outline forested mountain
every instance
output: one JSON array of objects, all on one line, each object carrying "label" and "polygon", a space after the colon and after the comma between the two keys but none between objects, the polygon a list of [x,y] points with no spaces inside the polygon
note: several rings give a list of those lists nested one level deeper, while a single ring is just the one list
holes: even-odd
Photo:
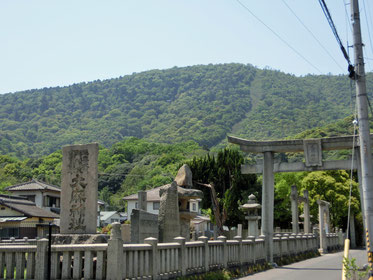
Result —
[{"label": "forested mountain", "polygon": [[[312,76],[298,77],[277,71],[258,69],[250,65],[236,64],[221,64],[148,71],[114,79],[76,84],[65,87],[47,88],[0,95],[0,154],[9,154],[19,157],[35,157],[52,153],[67,144],[97,142],[108,147],[129,135],[155,142],[175,143],[192,140],[205,147],[212,147],[225,139],[227,133],[232,133],[238,136],[255,139],[263,139],[284,138],[307,129],[328,124],[352,114],[350,82],[346,76]],[[370,72],[367,78],[369,94],[373,89],[373,76]]]}]

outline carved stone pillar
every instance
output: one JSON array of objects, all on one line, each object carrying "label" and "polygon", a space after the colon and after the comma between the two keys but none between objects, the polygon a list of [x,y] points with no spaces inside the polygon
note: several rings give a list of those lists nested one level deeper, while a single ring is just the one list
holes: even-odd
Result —
[{"label": "carved stone pillar", "polygon": [[292,221],[292,232],[296,234],[300,233],[299,232],[299,223],[298,205],[298,197],[297,188],[294,184],[294,186],[291,186],[291,196],[290,194],[291,202]]},{"label": "carved stone pillar", "polygon": [[304,200],[304,233],[312,233],[311,231],[310,214],[309,197],[308,190],[304,190],[303,192]]}]

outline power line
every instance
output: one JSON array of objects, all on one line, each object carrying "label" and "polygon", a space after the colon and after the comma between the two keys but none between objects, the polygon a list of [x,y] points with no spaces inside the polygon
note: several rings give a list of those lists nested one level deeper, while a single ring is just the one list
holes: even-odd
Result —
[{"label": "power line", "polygon": [[[368,34],[370,45],[372,52],[373,55],[373,47],[372,40],[371,38],[369,25],[368,18],[366,10],[367,10],[365,4],[365,0],[363,0],[364,12],[366,20],[367,30],[368,28]],[[369,68],[371,68],[370,66]]]},{"label": "power line", "polygon": [[349,28],[351,33],[353,32],[352,30],[352,26],[351,19],[349,15],[347,10],[347,6],[348,4],[343,0],[344,7],[345,13],[346,29],[346,33],[345,31],[346,37],[346,45],[348,56],[349,54],[349,40],[348,33],[349,35],[348,26]]},{"label": "power line", "polygon": [[[347,25],[349,26],[351,32],[352,34],[352,26],[349,13],[348,14],[347,8],[346,8],[348,4],[344,1],[346,0],[343,0],[345,12],[345,17],[348,23]],[[348,34],[348,32],[345,33]]]},{"label": "power line", "polygon": [[313,33],[303,22],[290,7],[286,2],[287,1],[283,0],[282,1],[285,5],[297,19],[303,26],[312,36],[316,41],[323,49],[335,63],[343,72],[344,70],[338,63],[325,47],[322,44]]},{"label": "power line", "polygon": [[354,68],[351,63],[350,60],[349,56],[346,51],[341,41],[336,28],[333,21],[330,13],[324,0],[319,0],[320,5],[329,24],[336,39],[345,58],[347,60],[348,64],[349,77],[353,79],[355,78],[355,73]]},{"label": "power line", "polygon": [[321,74],[322,72],[314,65],[299,52],[286,41],[278,34],[271,28],[266,24],[258,17],[245,5],[239,0],[235,0],[246,10],[256,19],[261,23],[270,31],[280,40],[285,44],[294,52],[299,56],[311,66]]}]

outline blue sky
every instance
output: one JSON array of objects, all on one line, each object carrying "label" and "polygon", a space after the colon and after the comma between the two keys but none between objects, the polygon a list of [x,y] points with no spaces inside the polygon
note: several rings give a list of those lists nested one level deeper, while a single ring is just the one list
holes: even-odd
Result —
[{"label": "blue sky", "polygon": [[[0,94],[22,90],[55,86],[63,86],[85,81],[101,80],[153,69],[163,69],[200,64],[237,62],[257,66],[261,68],[267,67],[296,75],[319,74],[345,74],[347,66],[319,5],[318,0],[239,0],[253,13],[310,62],[311,66],[270,31],[235,0],[111,0],[105,1],[87,0],[66,0],[62,1],[48,0],[0,0]],[[360,0],[363,35],[365,45],[366,71],[373,71],[373,47],[368,33],[367,20],[373,33],[373,4],[366,0]],[[352,39],[344,4],[348,0],[326,0],[342,41],[352,43]],[[331,58],[301,24],[284,3],[290,7],[330,53]],[[364,5],[368,14],[365,18]],[[350,7],[346,6],[348,15]]]}]

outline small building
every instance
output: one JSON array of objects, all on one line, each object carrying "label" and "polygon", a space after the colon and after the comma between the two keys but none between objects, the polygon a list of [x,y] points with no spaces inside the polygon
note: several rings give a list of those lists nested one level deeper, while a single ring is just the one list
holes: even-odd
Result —
[{"label": "small building", "polygon": [[60,187],[41,182],[34,179],[28,182],[6,187],[5,190],[9,192],[13,195],[20,196],[25,198],[35,203],[35,205],[46,210],[54,212],[58,214],[60,213],[60,201],[61,191]]},{"label": "small building", "polygon": [[[155,214],[159,214],[160,202],[160,198],[159,191],[163,186],[159,187],[157,187],[153,189],[149,190],[146,191],[147,195],[147,212]],[[138,195],[137,193],[124,197],[123,200],[128,202],[127,203],[127,208],[128,218],[129,220],[133,209],[137,209],[138,207]],[[191,199],[189,202],[188,209],[192,212],[199,213],[201,212],[200,207],[200,203],[201,199]]]},{"label": "small building", "polygon": [[119,212],[115,211],[101,211],[100,214],[100,226],[104,227],[115,222],[119,222],[121,223],[126,220],[126,217],[123,217]]},{"label": "small building", "polygon": [[11,237],[20,238],[27,237],[29,238],[42,237],[46,236],[49,224],[59,217],[58,215],[50,211],[38,207],[34,202],[30,201],[23,197],[6,195],[0,195],[0,237],[6,239]]}]

